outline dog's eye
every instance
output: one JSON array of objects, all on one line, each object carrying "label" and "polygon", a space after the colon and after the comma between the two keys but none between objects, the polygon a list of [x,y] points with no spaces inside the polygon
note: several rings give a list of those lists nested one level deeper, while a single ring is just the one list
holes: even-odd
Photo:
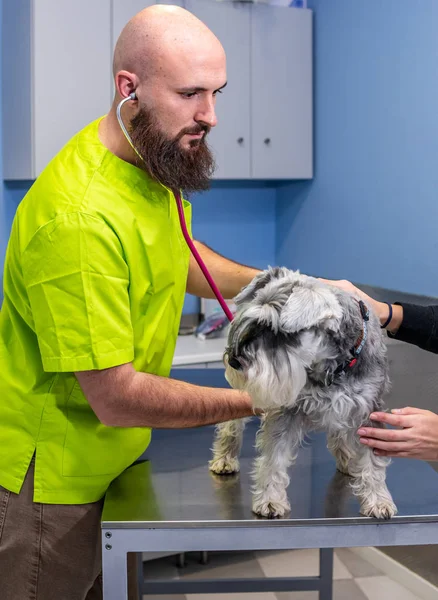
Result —
[{"label": "dog's eye", "polygon": [[228,364],[234,369],[237,370],[241,370],[242,368],[242,366],[238,359],[234,357],[232,357],[228,360]]}]

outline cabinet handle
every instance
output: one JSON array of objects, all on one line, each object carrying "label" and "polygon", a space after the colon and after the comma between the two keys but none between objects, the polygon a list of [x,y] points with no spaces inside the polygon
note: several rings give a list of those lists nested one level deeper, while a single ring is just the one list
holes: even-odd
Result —
[{"label": "cabinet handle", "polygon": [[264,141],[265,144],[268,145],[271,143],[271,139],[269,138],[265,138]]},{"label": "cabinet handle", "polygon": [[244,139],[243,137],[239,137],[237,140],[237,141],[239,144],[243,144],[244,140]]}]

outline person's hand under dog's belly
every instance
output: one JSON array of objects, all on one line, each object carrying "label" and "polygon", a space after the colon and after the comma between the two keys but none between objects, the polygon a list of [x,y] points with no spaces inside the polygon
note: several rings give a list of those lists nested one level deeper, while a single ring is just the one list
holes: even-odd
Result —
[{"label": "person's hand under dog's belly", "polygon": [[433,461],[438,461],[438,415],[433,412],[416,408],[407,407],[400,409],[395,409],[388,413],[373,413],[369,416],[371,420],[397,427],[402,429],[386,429],[362,427],[358,430],[361,444],[374,448],[374,453],[379,456],[402,457],[407,457]]}]

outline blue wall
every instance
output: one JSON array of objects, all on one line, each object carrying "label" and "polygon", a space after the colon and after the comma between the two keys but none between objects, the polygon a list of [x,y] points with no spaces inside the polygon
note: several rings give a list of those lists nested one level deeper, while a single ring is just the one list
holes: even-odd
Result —
[{"label": "blue wall", "polygon": [[[193,216],[192,231],[195,238],[205,243],[221,254],[241,263],[261,269],[276,263],[275,248],[276,222],[276,189],[268,184],[258,183],[253,185],[249,182],[238,184],[234,183],[214,182],[212,190],[207,193],[194,196],[191,200],[193,207]],[[191,296],[187,296],[184,312],[197,312],[198,300]]]},{"label": "blue wall", "polygon": [[277,208],[277,258],[279,263],[299,267],[301,271],[438,297],[437,257],[438,248],[438,2],[434,0],[370,0],[366,2],[347,0],[310,0],[310,8],[314,8],[315,66],[315,177],[313,182],[292,184],[279,189]]}]

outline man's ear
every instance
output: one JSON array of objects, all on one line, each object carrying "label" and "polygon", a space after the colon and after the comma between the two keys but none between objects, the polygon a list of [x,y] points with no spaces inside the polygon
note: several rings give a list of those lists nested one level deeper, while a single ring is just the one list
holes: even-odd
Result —
[{"label": "man's ear", "polygon": [[115,86],[117,93],[121,98],[125,98],[129,96],[134,92],[135,92],[139,84],[139,80],[136,74],[125,70],[120,70],[122,71],[117,72],[114,79]]}]

